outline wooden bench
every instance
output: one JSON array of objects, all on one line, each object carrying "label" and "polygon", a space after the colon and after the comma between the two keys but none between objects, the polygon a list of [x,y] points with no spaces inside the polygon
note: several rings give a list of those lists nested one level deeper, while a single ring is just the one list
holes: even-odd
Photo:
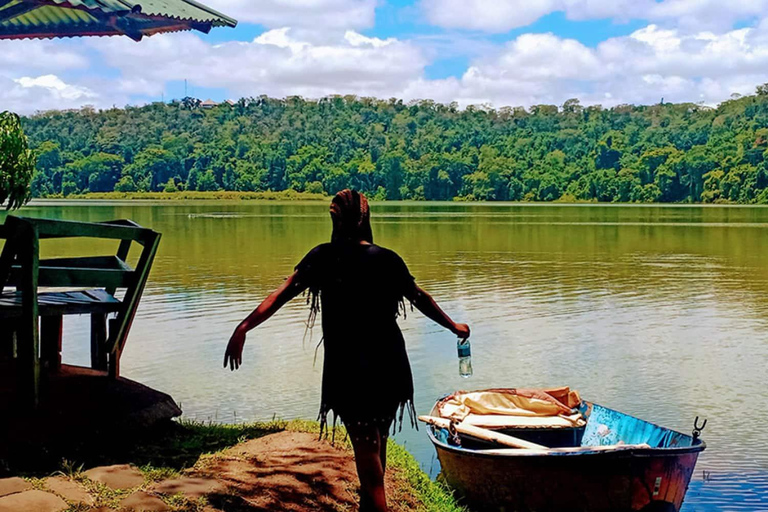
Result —
[{"label": "wooden bench", "polygon": [[[18,391],[27,396],[35,406],[40,402],[41,366],[49,371],[56,371],[61,365],[62,322],[64,315],[91,314],[91,368],[108,372],[111,377],[118,377],[120,370],[120,358],[159,244],[160,234],[126,219],[100,223],[88,223],[8,216],[0,231],[0,239],[6,239],[0,258],[0,334],[12,339],[13,351],[18,378]],[[120,240],[115,255],[68,258],[40,259],[40,240],[74,237]],[[126,261],[133,242],[142,247],[136,266],[132,268]],[[50,291],[39,288],[89,288],[84,290]],[[121,299],[116,296],[117,289],[126,290]],[[114,314],[116,318],[106,321],[109,314]],[[10,285],[15,291],[4,291]]]}]

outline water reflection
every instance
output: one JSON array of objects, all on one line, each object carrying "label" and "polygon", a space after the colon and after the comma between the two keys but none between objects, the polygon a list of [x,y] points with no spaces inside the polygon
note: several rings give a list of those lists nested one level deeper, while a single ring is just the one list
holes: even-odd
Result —
[{"label": "water reflection", "polygon": [[[768,340],[768,209],[741,207],[667,207],[547,206],[386,203],[373,205],[375,241],[401,253],[417,278],[457,320],[469,321],[473,328],[474,377],[468,382],[459,377],[453,336],[414,313],[402,322],[415,374],[417,409],[427,411],[436,397],[462,387],[572,385],[588,398],[683,431],[689,431],[696,414],[710,420],[703,436],[709,447],[700,460],[685,510],[754,510],[768,501],[768,432],[762,423]],[[49,204],[25,208],[24,215],[94,221],[127,217],[163,232],[161,249],[123,359],[124,374],[173,394],[190,418],[230,421],[284,417],[314,417],[319,403],[320,363],[312,364],[319,331],[303,336],[308,310],[298,299],[250,336],[243,369],[233,374],[220,368],[225,344],[235,324],[287,275],[311,246],[328,240],[330,229],[326,205],[265,203],[115,204]],[[66,362],[88,363],[86,321],[67,318]],[[398,436],[428,470],[437,471],[432,449],[422,432],[407,431]],[[43,244],[47,255],[71,255],[92,242],[68,240]],[[103,243],[87,250],[114,251],[113,243]]]}]

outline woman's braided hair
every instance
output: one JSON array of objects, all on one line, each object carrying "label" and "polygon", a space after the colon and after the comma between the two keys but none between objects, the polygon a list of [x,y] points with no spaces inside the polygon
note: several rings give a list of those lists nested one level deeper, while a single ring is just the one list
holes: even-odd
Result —
[{"label": "woman's braided hair", "polygon": [[353,190],[345,189],[335,195],[330,206],[330,210],[333,226],[331,241],[336,242],[350,241],[355,242],[362,240],[372,244],[373,239],[370,221],[370,211],[367,199],[363,194]]}]

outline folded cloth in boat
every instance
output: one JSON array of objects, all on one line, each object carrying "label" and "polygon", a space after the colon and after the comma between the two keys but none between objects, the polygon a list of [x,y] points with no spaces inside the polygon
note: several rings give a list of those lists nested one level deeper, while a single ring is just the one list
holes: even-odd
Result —
[{"label": "folded cloth in boat", "polygon": [[518,426],[522,427],[543,428],[582,426],[584,421],[581,415],[572,410],[582,402],[578,393],[565,387],[550,390],[536,389],[492,389],[479,391],[457,392],[445,398],[438,403],[438,412],[441,417],[467,422],[473,425],[494,428]]}]

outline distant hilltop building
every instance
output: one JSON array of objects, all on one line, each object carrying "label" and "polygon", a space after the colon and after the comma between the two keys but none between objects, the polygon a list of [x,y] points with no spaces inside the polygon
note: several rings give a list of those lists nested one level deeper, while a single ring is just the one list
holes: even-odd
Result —
[{"label": "distant hilltop building", "polygon": [[[179,100],[173,100],[173,103],[178,103],[183,107],[191,110],[200,108],[205,109],[212,109],[216,107],[225,105],[231,107],[236,106],[238,102],[228,99],[220,103],[219,103],[209,98],[204,101],[196,98],[187,96]],[[4,0],[0,0],[1,3]]]},{"label": "distant hilltop building", "polygon": [[235,106],[236,102],[230,99],[228,99],[221,103],[218,103],[209,98],[209,99],[205,100],[200,103],[200,107],[203,108],[208,109],[216,107],[216,106],[226,104],[231,106]]}]

